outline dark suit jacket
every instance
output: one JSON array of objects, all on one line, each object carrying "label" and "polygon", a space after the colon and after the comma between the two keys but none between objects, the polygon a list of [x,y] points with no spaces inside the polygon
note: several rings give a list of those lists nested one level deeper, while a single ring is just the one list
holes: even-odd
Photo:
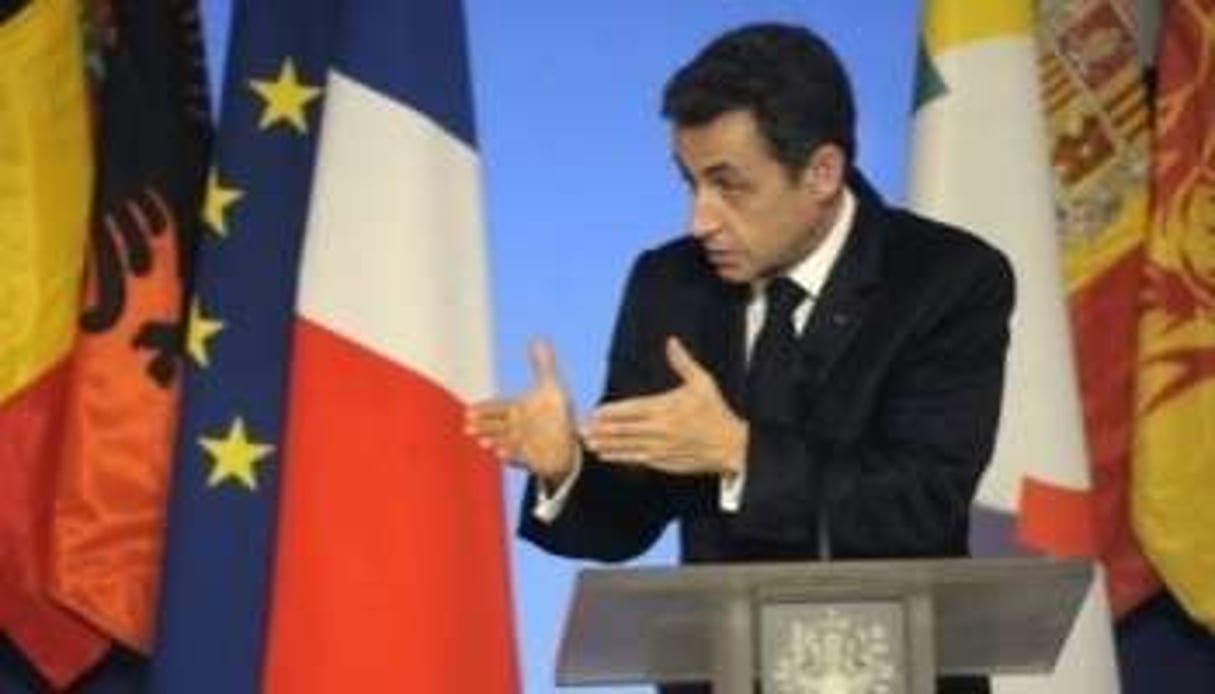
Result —
[{"label": "dark suit jacket", "polygon": [[[602,461],[589,454],[563,511],[551,524],[533,518],[534,487],[525,495],[520,534],[546,549],[562,555],[612,561],[630,558],[648,549],[670,520],[680,520],[682,557],[688,562],[842,558],[948,557],[966,555],[969,505],[992,450],[999,413],[1014,283],[1009,263],[998,251],[970,234],[884,205],[866,186],[860,186],[854,227],[801,336],[799,361],[789,365],[788,389],[763,396],[783,399],[785,416],[751,421],[744,494],[737,514],[720,512],[718,476],[679,477]],[[613,339],[605,400],[664,391],[678,382],[665,360],[664,339],[676,335],[710,371],[738,413],[744,368],[744,311],[747,289],[720,281],[694,241],[683,238],[642,254],[632,270]]]}]

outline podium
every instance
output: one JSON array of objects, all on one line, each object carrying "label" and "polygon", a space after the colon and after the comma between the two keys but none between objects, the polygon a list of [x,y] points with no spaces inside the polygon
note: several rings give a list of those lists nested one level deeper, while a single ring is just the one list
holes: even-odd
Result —
[{"label": "podium", "polygon": [[557,683],[564,686],[651,683],[712,682],[715,693],[753,694],[757,682],[763,694],[797,694],[808,692],[932,694],[936,676],[1050,672],[1091,583],[1093,570],[1087,561],[1040,558],[1003,558],[706,565],[655,568],[589,569],[579,573],[558,656]]}]

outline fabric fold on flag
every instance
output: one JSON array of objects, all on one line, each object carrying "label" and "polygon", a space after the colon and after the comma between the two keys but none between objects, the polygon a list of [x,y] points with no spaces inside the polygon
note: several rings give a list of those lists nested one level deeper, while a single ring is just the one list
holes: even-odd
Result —
[{"label": "fabric fold on flag", "polygon": [[1125,4],[1111,0],[1042,0],[1037,21],[1039,77],[1047,113],[1059,238],[1063,255],[1072,330],[1092,475],[1096,550],[1106,568],[1111,605],[1116,615],[1125,614],[1159,589],[1159,581],[1143,554],[1131,526],[1129,506],[1130,455],[1135,413],[1134,388],[1140,289],[1147,221],[1150,120],[1131,16]]},{"label": "fabric fold on flag", "polygon": [[70,0],[42,0],[28,5],[0,21],[0,197],[0,628],[53,687],[64,688],[101,657],[109,644],[98,632],[51,600],[48,570],[50,546],[49,528],[60,453],[72,346],[75,340],[92,177],[92,162],[84,68],[76,5]]},{"label": "fabric fold on flag", "polygon": [[55,597],[114,639],[146,654],[150,649],[160,572],[165,504],[178,414],[186,273],[198,233],[200,201],[209,152],[211,128],[197,7],[195,0],[129,0],[92,14],[93,34],[101,38],[97,60],[97,174],[80,335],[74,350],[63,457],[55,496],[51,568]]},{"label": "fabric fold on flag", "polygon": [[1174,0],[1165,3],[1157,69],[1152,177],[1153,197],[1140,325],[1132,510],[1135,527],[1150,559],[1180,603],[1196,619],[1215,632],[1215,507],[1208,498],[1215,485],[1215,304],[1215,26],[1215,0]]},{"label": "fabric fold on flag", "polygon": [[202,214],[206,227],[198,246],[186,341],[188,358],[170,501],[155,656],[151,664],[149,691],[160,694],[260,694],[283,443],[283,427],[298,261],[307,213],[334,1],[330,0],[249,1],[234,7],[215,159],[208,173]]},{"label": "fabric fold on flag", "polygon": [[[993,462],[981,484],[976,504],[972,550],[977,554],[1039,552],[1059,556],[1096,556],[1096,546],[1089,470],[1069,331],[1053,206],[1045,119],[1036,70],[1034,33],[1036,4],[1029,0],[1006,0],[978,3],[968,0],[928,0],[925,9],[913,131],[910,202],[914,209],[978,232],[1010,256],[1018,281],[1018,303],[1014,312],[1005,393]],[[1050,676],[998,677],[993,680],[996,692],[1066,692],[1104,694],[1119,691],[1104,581],[1094,583],[1054,671]]]},{"label": "fabric fold on flag", "polygon": [[348,691],[509,692],[517,690],[498,466],[462,434],[462,401],[490,391],[489,329],[474,131],[460,5],[446,0],[271,3],[263,0],[237,6],[216,161],[209,175],[204,215],[209,229],[199,253],[187,344],[191,355],[171,503],[165,578],[151,691],[165,694]]},{"label": "fabric fold on flag", "polygon": [[338,691],[511,692],[517,689],[499,466],[463,433],[463,402],[490,393],[490,331],[480,193],[461,3],[430,0],[347,0],[339,15],[301,277],[265,691],[298,694]]}]

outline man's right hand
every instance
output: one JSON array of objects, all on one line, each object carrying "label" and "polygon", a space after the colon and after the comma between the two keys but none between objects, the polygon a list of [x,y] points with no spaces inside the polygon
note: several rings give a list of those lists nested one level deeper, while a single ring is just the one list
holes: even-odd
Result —
[{"label": "man's right hand", "polygon": [[558,374],[555,353],[547,341],[535,340],[529,346],[529,355],[534,377],[532,388],[517,397],[495,399],[472,404],[466,411],[466,431],[503,460],[520,465],[539,477],[550,487],[559,486],[572,471],[577,455],[578,441],[571,402]]}]

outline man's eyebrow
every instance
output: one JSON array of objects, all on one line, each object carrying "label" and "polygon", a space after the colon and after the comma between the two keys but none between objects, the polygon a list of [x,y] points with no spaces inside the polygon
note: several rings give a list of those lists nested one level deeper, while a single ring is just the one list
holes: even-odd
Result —
[{"label": "man's eyebrow", "polygon": [[[727,175],[734,175],[738,174],[738,169],[732,163],[722,161],[714,163],[700,170],[699,174],[703,177]],[[684,179],[689,181],[693,179],[693,173],[683,162],[678,156],[672,155],[672,162]]]},{"label": "man's eyebrow", "polygon": [[739,173],[738,168],[729,162],[720,162],[707,166],[702,173],[706,176],[735,175]]}]

